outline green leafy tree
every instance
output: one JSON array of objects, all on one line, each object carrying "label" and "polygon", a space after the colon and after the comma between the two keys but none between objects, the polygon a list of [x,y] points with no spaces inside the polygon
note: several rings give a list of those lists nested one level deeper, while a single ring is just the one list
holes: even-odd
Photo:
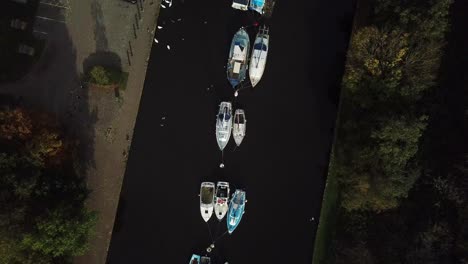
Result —
[{"label": "green leafy tree", "polygon": [[108,71],[102,66],[94,66],[90,71],[89,75],[90,77],[90,82],[100,85],[110,85],[111,83],[111,77]]},{"label": "green leafy tree", "polygon": [[87,249],[87,240],[92,231],[97,218],[95,213],[83,208],[79,213],[69,206],[61,205],[42,216],[36,221],[35,230],[31,233],[25,235],[22,241],[22,245],[27,248],[45,255],[49,255],[54,257],[73,256],[78,256],[83,254]]}]

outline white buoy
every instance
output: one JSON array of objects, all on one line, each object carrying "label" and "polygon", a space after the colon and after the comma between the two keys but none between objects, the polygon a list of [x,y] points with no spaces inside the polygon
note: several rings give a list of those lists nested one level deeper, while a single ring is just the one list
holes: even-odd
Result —
[{"label": "white buoy", "polygon": [[160,26],[157,26],[158,29],[162,29],[164,27]]},{"label": "white buoy", "polygon": [[178,22],[182,21],[182,18],[178,18],[177,21],[180,21]]},{"label": "white buoy", "polygon": [[161,4],[162,9],[163,8],[165,8],[167,7]]},{"label": "white buoy", "polygon": [[238,95],[238,91],[235,91],[234,96],[237,97]]},{"label": "white buoy", "polygon": [[168,45],[167,44],[167,49],[170,50],[170,46]]},{"label": "white buoy", "polygon": [[157,39],[155,38],[154,37],[154,42],[157,43],[159,43]]},{"label": "white buoy", "polygon": [[169,7],[173,6],[172,5],[172,0],[170,0]]},{"label": "white buoy", "polygon": [[222,162],[220,165],[220,168],[224,168],[224,164]]},{"label": "white buoy", "polygon": [[160,119],[165,120],[167,118],[164,116]]}]

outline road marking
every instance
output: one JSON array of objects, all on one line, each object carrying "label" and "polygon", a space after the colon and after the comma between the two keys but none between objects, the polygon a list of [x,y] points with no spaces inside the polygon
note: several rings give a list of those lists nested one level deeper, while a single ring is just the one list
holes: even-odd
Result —
[{"label": "road marking", "polygon": [[35,16],[38,18],[46,20],[53,21],[61,23],[65,23],[65,21],[57,20],[50,18],[39,16]]},{"label": "road marking", "polygon": [[42,4],[56,7],[66,9],[70,9],[70,7],[66,6],[57,5],[49,3],[44,2],[40,2],[40,4]]}]

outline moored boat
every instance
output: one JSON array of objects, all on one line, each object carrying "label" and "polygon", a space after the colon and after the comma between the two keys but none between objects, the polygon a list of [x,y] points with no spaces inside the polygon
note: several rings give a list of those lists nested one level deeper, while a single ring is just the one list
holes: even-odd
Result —
[{"label": "moored boat", "polygon": [[235,142],[237,146],[240,146],[246,134],[246,125],[247,121],[246,119],[244,110],[238,108],[235,112],[233,122],[233,137]]},{"label": "moored boat", "polygon": [[215,184],[211,182],[202,182],[200,189],[200,210],[202,217],[206,223],[207,222],[208,222],[211,217],[213,213],[214,201],[214,194]]},{"label": "moored boat", "polygon": [[227,76],[228,80],[233,87],[234,88],[242,82],[246,78],[246,74],[248,67],[248,61],[250,41],[249,37],[247,33],[244,28],[240,28],[236,33],[233,38],[231,44],[227,66]]},{"label": "moored boat", "polygon": [[200,261],[201,259],[199,255],[193,254],[189,263],[190,264],[200,264]]},{"label": "moored boat", "polygon": [[232,127],[232,106],[230,102],[221,102],[218,113],[217,117],[216,126],[216,137],[218,145],[221,151],[223,150],[228,143],[230,138]]},{"label": "moored boat", "polygon": [[267,28],[263,26],[259,31],[256,37],[253,48],[250,62],[249,71],[249,75],[252,87],[255,87],[263,76],[264,70],[266,65],[268,52],[269,48],[269,33]]},{"label": "moored boat", "polygon": [[228,213],[227,218],[227,226],[229,234],[230,234],[236,229],[240,222],[245,211],[246,195],[245,191],[240,190],[236,190],[231,199]]},{"label": "moored boat", "polygon": [[228,210],[229,196],[230,192],[229,183],[227,182],[218,182],[216,188],[215,199],[215,203],[214,208],[215,214],[218,219],[218,220],[222,220],[226,214]]},{"label": "moored boat", "polygon": [[233,0],[232,7],[232,8],[242,10],[244,11],[248,10],[249,6],[248,7],[249,1],[250,0]]},{"label": "moored boat", "polygon": [[265,0],[250,0],[249,7],[250,10],[253,10],[263,15],[264,12]]}]

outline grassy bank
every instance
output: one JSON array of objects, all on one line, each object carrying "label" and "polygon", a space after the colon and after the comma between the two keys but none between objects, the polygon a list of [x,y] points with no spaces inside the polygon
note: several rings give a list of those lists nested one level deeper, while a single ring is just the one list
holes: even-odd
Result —
[{"label": "grassy bank", "polygon": [[333,235],[335,231],[335,226],[337,215],[339,200],[339,193],[337,180],[333,173],[329,173],[327,180],[323,198],[321,211],[319,223],[314,246],[313,264],[321,264],[330,263],[330,259],[332,256],[332,248],[328,245],[331,245],[333,240]]}]

